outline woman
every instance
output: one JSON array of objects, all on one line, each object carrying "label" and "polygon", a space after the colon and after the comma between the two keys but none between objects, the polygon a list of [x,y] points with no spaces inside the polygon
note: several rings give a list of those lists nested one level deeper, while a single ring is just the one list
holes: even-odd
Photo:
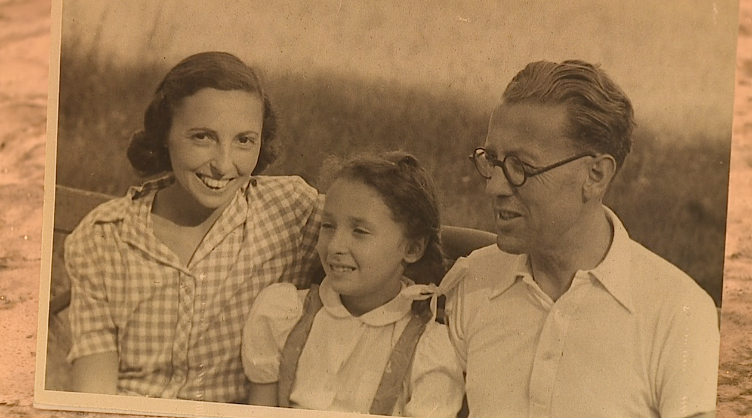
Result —
[{"label": "woman", "polygon": [[269,284],[286,281],[305,287],[319,265],[315,251],[321,202],[317,192],[298,177],[271,177],[255,176],[275,160],[275,115],[258,75],[239,59],[227,53],[209,52],[190,56],[171,69],[157,89],[144,115],[144,129],[133,136],[127,153],[132,166],[144,176],[160,176],[91,211],[65,242],[65,260],[72,287],[70,318],[73,345],[67,359],[73,364],[73,380],[76,391],[229,402],[246,401],[249,391],[240,360],[241,330],[256,294]]}]

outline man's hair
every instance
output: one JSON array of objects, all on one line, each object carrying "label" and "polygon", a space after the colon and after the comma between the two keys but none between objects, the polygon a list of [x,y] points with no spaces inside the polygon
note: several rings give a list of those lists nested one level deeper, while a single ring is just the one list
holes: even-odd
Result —
[{"label": "man's hair", "polygon": [[502,97],[504,104],[531,103],[541,105],[565,105],[568,118],[567,136],[577,146],[586,151],[594,151],[611,155],[616,161],[619,170],[631,148],[631,135],[634,125],[634,113],[630,100],[617,84],[598,66],[577,60],[569,60],[561,63],[542,61],[530,63],[511,80]]}]

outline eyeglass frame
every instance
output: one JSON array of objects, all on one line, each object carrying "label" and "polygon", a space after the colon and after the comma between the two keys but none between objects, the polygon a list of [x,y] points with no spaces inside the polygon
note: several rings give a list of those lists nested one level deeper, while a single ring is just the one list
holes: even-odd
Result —
[{"label": "eyeglass frame", "polygon": [[[485,179],[490,180],[493,176],[486,176],[482,173],[477,161],[480,152],[484,153],[487,161],[491,163],[491,168],[500,167],[507,182],[514,187],[521,187],[526,183],[527,179],[538,175],[564,165],[584,157],[596,157],[597,155],[590,152],[581,153],[541,168],[534,168],[533,171],[529,171],[525,168],[530,165],[524,162],[514,155],[506,155],[502,161],[493,156],[483,147],[477,147],[469,157],[479,174]],[[516,184],[511,180],[505,164],[508,158],[513,158],[519,162],[524,176],[521,183]]]}]

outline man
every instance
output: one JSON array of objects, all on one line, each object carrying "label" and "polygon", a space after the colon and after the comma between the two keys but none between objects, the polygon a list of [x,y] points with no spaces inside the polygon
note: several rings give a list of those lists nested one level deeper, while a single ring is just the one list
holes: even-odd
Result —
[{"label": "man", "polygon": [[618,218],[601,200],[630,150],[633,121],[632,104],[619,87],[599,68],[581,61],[533,62],[515,76],[504,93],[502,102],[492,115],[484,148],[475,149],[472,159],[480,174],[487,179],[486,193],[492,199],[498,237],[496,246],[486,247],[459,261],[444,280],[460,282],[448,297],[447,310],[451,336],[466,371],[468,403],[471,417],[677,417],[714,416],[719,342],[716,309],[710,297],[686,274],[631,239]]}]

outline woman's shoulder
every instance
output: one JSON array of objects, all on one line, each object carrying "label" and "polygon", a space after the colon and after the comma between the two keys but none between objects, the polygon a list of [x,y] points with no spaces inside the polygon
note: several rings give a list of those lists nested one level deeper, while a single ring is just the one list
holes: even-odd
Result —
[{"label": "woman's shoulder", "polygon": [[287,193],[292,192],[300,194],[318,194],[315,188],[307,183],[302,177],[293,175],[294,176],[256,176],[251,181],[251,186],[261,191],[268,193]]},{"label": "woman's shoulder", "polygon": [[283,212],[289,212],[291,211],[297,215],[308,214],[317,204],[319,196],[318,190],[308,184],[304,179],[298,176],[257,176],[251,180],[249,193],[247,195],[249,200],[259,202],[265,207],[274,209]]},{"label": "woman's shoulder", "polygon": [[132,204],[132,196],[123,196],[102,203],[89,212],[79,223],[64,242],[65,259],[67,264],[79,260],[91,259],[97,254],[101,254],[113,249],[113,246],[117,246],[117,239],[122,221],[127,215],[129,208]]},{"label": "woman's shoulder", "polygon": [[133,204],[133,197],[127,195],[122,197],[112,199],[97,206],[86,215],[84,217],[74,230],[71,236],[85,235],[90,234],[99,229],[100,225],[107,224],[116,223],[124,219],[129,209]]},{"label": "woman's shoulder", "polygon": [[168,175],[146,182],[139,186],[134,186],[130,187],[124,196],[114,198],[103,203],[97,206],[86,215],[79,224],[77,229],[90,227],[96,224],[118,222],[125,218],[129,210],[144,203],[144,200],[161,188],[174,181],[171,176]]}]

